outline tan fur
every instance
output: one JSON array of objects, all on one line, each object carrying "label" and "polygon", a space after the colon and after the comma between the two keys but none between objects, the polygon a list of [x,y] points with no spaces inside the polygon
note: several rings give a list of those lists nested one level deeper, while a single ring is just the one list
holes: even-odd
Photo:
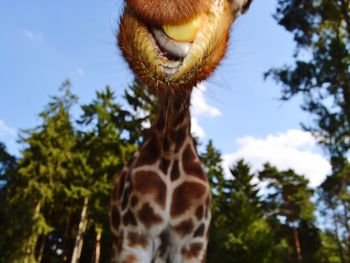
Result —
[{"label": "tan fur", "polygon": [[170,77],[164,75],[160,69],[159,65],[163,63],[167,63],[167,59],[161,56],[157,50],[156,45],[147,25],[141,20],[128,8],[126,10],[121,20],[118,42],[124,56],[140,81],[147,85],[151,90],[159,95],[169,95],[179,93],[192,88],[199,82],[208,78],[217,66],[225,54],[227,44],[229,37],[229,29],[236,16],[232,11],[232,6],[226,1],[222,1],[219,7],[214,8],[219,9],[220,13],[214,13],[218,10],[211,10],[208,14],[209,20],[207,25],[202,28],[194,42],[189,56],[184,59],[183,65],[177,74]]},{"label": "tan fur", "polygon": [[172,24],[174,25],[182,23],[199,14],[208,11],[211,0],[145,0],[127,0],[127,4],[137,17],[143,19],[147,23],[149,23],[157,25]]},{"label": "tan fur", "polygon": [[[161,97],[157,118],[148,131],[140,148],[116,179],[110,207],[110,218],[113,241],[112,263],[152,263],[205,263],[211,214],[211,195],[209,182],[203,165],[200,160],[191,132],[190,98],[193,87],[200,81],[207,79],[213,72],[224,56],[229,38],[229,28],[238,15],[245,12],[252,0],[126,0],[127,4],[121,20],[118,42],[124,56],[139,80],[148,86],[149,90]],[[189,48],[180,54],[183,50],[183,44],[175,43],[158,28],[165,24],[180,24],[199,13],[204,19],[193,42],[184,44]],[[175,45],[175,52],[168,49],[170,45]]]}]

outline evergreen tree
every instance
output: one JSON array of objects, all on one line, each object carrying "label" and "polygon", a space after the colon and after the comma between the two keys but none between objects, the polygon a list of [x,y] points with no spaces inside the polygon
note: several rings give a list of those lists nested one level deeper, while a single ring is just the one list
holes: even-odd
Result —
[{"label": "evergreen tree", "polygon": [[341,263],[348,262],[350,259],[350,164],[346,162],[343,169],[328,176],[319,188],[319,197],[321,205],[321,209],[328,235],[327,234],[328,240],[334,240],[337,247],[337,255]]},{"label": "evergreen tree", "polygon": [[5,184],[10,183],[13,178],[12,174],[16,167],[17,163],[17,162],[16,158],[7,152],[5,145],[1,142],[0,143],[0,190]]},{"label": "evergreen tree", "polygon": [[128,141],[131,143],[141,144],[145,130],[150,127],[151,123],[157,115],[157,111],[159,108],[159,102],[158,98],[150,93],[147,88],[137,81],[134,81],[132,85],[129,86],[129,89],[126,89],[124,93],[124,99],[127,104],[126,110],[128,114],[126,116],[125,122],[123,128],[127,131],[128,135]]},{"label": "evergreen tree", "polygon": [[308,186],[308,180],[303,176],[297,175],[293,170],[279,171],[274,167],[265,163],[263,170],[259,172],[259,179],[266,184],[264,203],[264,208],[265,212],[268,217],[270,225],[274,228],[278,239],[284,239],[288,241],[290,249],[283,262],[303,262],[307,263],[318,262],[317,254],[321,244],[320,243],[319,231],[314,224],[315,219],[314,214],[315,208],[311,200],[313,192]]},{"label": "evergreen tree", "polygon": [[258,186],[253,183],[255,177],[247,164],[240,160],[230,169],[232,178],[225,178],[222,166],[222,160],[220,152],[214,148],[212,141],[210,141],[201,157],[210,181],[212,192],[212,219],[210,233],[210,240],[208,248],[208,262],[216,262],[220,257],[220,262],[240,262],[244,263],[267,262],[275,262],[273,257],[276,251],[272,233],[270,228],[263,216],[258,193]]},{"label": "evergreen tree", "polygon": [[282,98],[288,100],[297,95],[302,94],[304,98],[302,108],[314,116],[314,125],[303,125],[306,129],[312,131],[318,139],[328,150],[331,155],[334,169],[340,169],[346,159],[345,155],[350,147],[350,76],[349,72],[350,60],[350,15],[349,11],[350,5],[349,0],[279,0],[275,17],[278,23],[293,34],[298,47],[293,65],[271,70],[268,74],[283,85]]},{"label": "evergreen tree", "polygon": [[90,192],[90,204],[88,207],[89,220],[88,218],[88,227],[93,228],[95,235],[95,241],[93,246],[86,249],[82,259],[91,257],[93,255],[86,253],[88,250],[95,251],[95,256],[102,254],[104,262],[108,260],[110,251],[110,247],[102,247],[103,250],[101,254],[101,239],[103,238],[102,242],[111,243],[109,232],[110,232],[108,215],[110,198],[114,181],[113,179],[131,157],[138,147],[125,138],[125,127],[131,124],[125,120],[131,120],[131,114],[123,109],[121,105],[115,102],[115,96],[108,85],[103,92],[96,92],[96,98],[89,104],[82,106],[83,114],[80,118],[79,123],[81,127],[78,150],[85,155],[87,165],[91,172],[86,187]]},{"label": "evergreen tree", "polygon": [[17,173],[17,160],[15,157],[8,153],[4,144],[0,142],[0,231],[1,235],[0,240],[0,249],[1,253],[0,258],[0,262],[6,262],[15,261],[16,256],[12,255],[14,253],[18,253],[21,249],[26,239],[21,227],[19,226],[22,224],[26,226],[30,225],[25,222],[24,218],[28,213],[27,204],[25,203],[14,205],[15,200],[14,196],[17,196],[17,191],[20,185],[20,179]]},{"label": "evergreen tree", "polygon": [[[25,229],[28,234],[26,245],[23,248],[25,253],[24,262],[31,262],[42,258],[47,239],[54,239],[56,232],[52,230],[64,228],[67,218],[62,216],[66,214],[67,209],[65,208],[74,206],[70,198],[73,194],[72,188],[70,182],[70,178],[76,176],[83,176],[84,170],[78,161],[80,157],[75,155],[74,149],[76,142],[74,129],[71,122],[70,109],[76,104],[77,98],[71,93],[70,84],[67,80],[60,88],[61,96],[54,96],[40,115],[43,123],[34,129],[25,131],[20,141],[25,145],[19,165],[18,172],[23,181],[22,189],[18,190],[16,199],[17,203],[26,202],[30,202],[31,212],[31,226]],[[59,242],[50,247],[51,251],[50,257],[59,257],[60,251]],[[77,174],[72,175],[73,172],[77,172]]]},{"label": "evergreen tree", "polygon": [[226,204],[224,208],[228,213],[228,217],[226,223],[229,228],[225,246],[229,248],[229,252],[232,257],[230,262],[245,262],[249,263],[262,262],[278,262],[278,255],[283,247],[278,241],[276,242],[273,237],[273,232],[264,216],[259,195],[259,188],[256,182],[256,178],[255,174],[251,172],[250,166],[241,159],[231,167],[230,172],[232,176],[231,180],[226,180],[225,193],[226,191]]}]

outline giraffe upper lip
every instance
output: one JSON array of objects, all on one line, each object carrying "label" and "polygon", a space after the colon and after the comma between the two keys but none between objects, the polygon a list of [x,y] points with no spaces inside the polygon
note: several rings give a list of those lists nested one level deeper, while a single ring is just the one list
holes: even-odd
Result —
[{"label": "giraffe upper lip", "polygon": [[159,46],[162,50],[164,52],[178,59],[184,59],[190,52],[191,46],[192,48],[192,43],[186,42],[178,42],[174,40],[169,38],[164,32],[162,29],[158,28],[152,28],[151,30],[156,41]]}]

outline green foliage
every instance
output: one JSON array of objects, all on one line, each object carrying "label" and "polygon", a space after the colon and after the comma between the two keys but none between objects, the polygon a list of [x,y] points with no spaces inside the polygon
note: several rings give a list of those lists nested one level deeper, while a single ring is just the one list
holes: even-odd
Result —
[{"label": "green foliage", "polygon": [[[121,105],[115,102],[115,95],[107,85],[104,91],[96,93],[96,98],[89,104],[82,106],[83,113],[78,122],[81,129],[78,136],[78,142],[77,151],[84,157],[85,163],[88,168],[89,173],[87,176],[86,185],[82,186],[88,193],[90,198],[88,226],[94,229],[95,233],[102,231],[108,232],[109,228],[109,220],[108,216],[109,202],[112,190],[115,175],[119,172],[138,147],[130,142],[130,141],[122,137],[126,124],[125,118],[130,117],[129,112],[122,109]],[[109,253],[110,247],[104,248],[102,248],[102,254],[105,255]],[[79,185],[78,181],[74,184]]]},{"label": "green foliage", "polygon": [[[338,255],[341,259],[341,262],[346,262],[350,260],[350,208],[350,164],[346,162],[342,170],[338,171],[327,177],[320,187],[319,190],[319,198],[321,210],[326,223],[326,227],[328,235],[324,237],[326,241],[333,240],[337,246]],[[325,243],[330,246],[329,242]],[[334,251],[335,249],[329,251]]]},{"label": "green foliage", "polygon": [[350,17],[349,13],[350,3],[346,0],[279,0],[275,17],[279,24],[292,33],[298,46],[294,65],[270,70],[267,74],[283,85],[282,99],[287,100],[301,93],[305,99],[301,107],[314,116],[314,125],[303,125],[306,129],[312,131],[318,139],[328,150],[332,157],[332,161],[335,169],[344,164],[346,152],[350,149],[350,77],[349,73],[350,59],[349,47],[350,33]]},{"label": "green foliage", "polygon": [[60,262],[69,260],[72,254],[72,246],[77,233],[84,199],[88,199],[87,215],[88,221],[83,252],[81,260],[93,257],[96,234],[102,233],[101,262],[109,262],[111,245],[108,215],[110,197],[115,176],[130,158],[137,149],[145,123],[155,112],[157,101],[136,83],[124,94],[127,107],[117,103],[114,94],[109,87],[96,93],[96,97],[91,103],[81,106],[82,115],[75,124],[70,112],[77,103],[77,97],[71,92],[69,80],[60,87],[60,95],[51,97],[49,103],[39,115],[42,122],[39,126],[22,132],[20,140],[24,148],[18,161],[6,152],[4,145],[0,143],[0,196],[0,216],[1,224],[0,229],[3,235],[0,239],[0,251],[6,251],[0,255],[0,262],[36,262],[36,260],[44,262]]},{"label": "green foliage", "polygon": [[282,171],[278,171],[277,168],[273,167],[269,164],[265,164],[263,169],[259,174],[259,179],[262,181],[267,183],[266,190],[268,193],[265,199],[265,208],[273,217],[280,216],[284,217],[288,225],[298,224],[302,221],[308,221],[312,222],[314,219],[314,214],[315,208],[310,199],[313,192],[308,186],[308,180],[303,176],[298,175],[292,170]]},{"label": "green foliage", "polygon": [[[95,248],[101,244],[101,255],[100,262],[109,262],[112,242],[110,234],[108,218],[109,202],[115,176],[137,149],[142,139],[142,135],[157,112],[159,102],[137,82],[124,93],[124,100],[119,102],[109,87],[97,92],[95,97],[90,103],[81,106],[82,113],[77,122],[71,117],[71,108],[77,105],[77,97],[71,93],[69,82],[65,82],[60,90],[60,95],[52,97],[40,116],[41,124],[33,129],[22,132],[21,141],[24,149],[18,159],[7,153],[5,147],[0,143],[0,181],[4,182],[0,189],[0,251],[5,251],[0,256],[0,262],[68,262],[71,258],[85,199],[87,206],[87,227],[83,229],[83,246],[80,261],[87,262],[94,258]],[[248,164],[241,160],[232,165],[230,173],[225,175],[221,154],[210,141],[201,156],[212,188],[212,221],[208,251],[208,263],[217,261],[235,263],[291,263],[298,262],[345,263],[347,259],[347,227],[345,223],[348,202],[349,174],[348,166],[328,178],[318,193],[322,204],[326,207],[323,216],[335,215],[338,236],[334,234],[334,228],[322,231],[315,226],[314,205],[311,201],[313,191],[309,189],[307,180],[293,171],[279,171],[267,163],[259,173],[253,172]],[[296,250],[296,243],[300,246],[300,258]],[[343,256],[339,256],[339,248],[342,249]],[[97,234],[102,234],[101,242],[96,241],[101,237]]]},{"label": "green foliage", "polygon": [[124,98],[128,106],[127,109],[128,114],[125,119],[125,126],[123,127],[128,133],[128,141],[132,143],[141,144],[143,137],[144,130],[150,126],[150,122],[155,119],[158,108],[159,102],[157,98],[149,92],[147,88],[140,83],[136,81],[134,81],[133,85],[129,86],[129,89],[125,90],[124,94]]},{"label": "green foliage", "polygon": [[[282,84],[282,99],[288,100],[298,95],[302,95],[304,99],[302,106],[303,110],[312,114],[314,118],[313,125],[303,124],[305,129],[311,131],[330,154],[333,167],[333,171],[319,189],[318,196],[321,215],[327,232],[322,235],[323,248],[327,248],[328,257],[323,256],[324,262],[348,262],[350,258],[350,238],[349,193],[350,189],[347,182],[349,166],[347,158],[350,147],[350,76],[349,72],[350,64],[350,2],[346,0],[279,0],[275,16],[278,23],[293,34],[297,47],[294,64],[271,70],[266,74]],[[326,253],[323,249],[321,253]]]},{"label": "green foliage", "polygon": [[274,167],[269,164],[265,164],[263,169],[259,173],[259,179],[266,185],[265,192],[266,192],[263,204],[265,212],[271,225],[274,229],[276,234],[287,241],[289,245],[289,251],[285,256],[284,262],[318,262],[317,254],[321,244],[320,243],[319,231],[314,224],[315,216],[314,218],[315,207],[311,200],[313,192],[308,186],[308,180],[303,176],[296,174],[293,170],[279,171]]},{"label": "green foliage", "polygon": [[[231,169],[231,174],[233,178],[228,179],[224,178],[224,172],[222,166],[222,161],[220,152],[214,148],[213,143],[210,141],[201,157],[206,169],[212,188],[212,221],[210,237],[210,241],[208,249],[208,262],[214,262],[220,257],[222,262],[273,262],[273,255],[275,251],[274,242],[271,229],[267,222],[263,217],[263,212],[261,208],[257,185],[253,183],[255,176],[250,171],[250,167],[242,161],[237,162]],[[225,255],[224,259],[221,255]]]}]

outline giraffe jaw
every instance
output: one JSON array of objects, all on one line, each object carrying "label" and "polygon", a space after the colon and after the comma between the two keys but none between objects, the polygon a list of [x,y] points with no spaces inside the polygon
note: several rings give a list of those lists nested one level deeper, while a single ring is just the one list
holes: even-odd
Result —
[{"label": "giraffe jaw", "polygon": [[207,22],[200,28],[192,43],[186,42],[182,42],[171,39],[165,34],[161,28],[148,23],[148,24],[137,18],[133,12],[127,7],[121,20],[120,31],[118,37],[118,42],[124,56],[140,81],[147,85],[152,92],[161,95],[170,95],[188,91],[199,82],[207,78],[217,66],[224,55],[228,39],[229,29],[234,17],[232,10],[227,1],[221,0],[215,0],[209,10],[204,14],[207,18]]}]

